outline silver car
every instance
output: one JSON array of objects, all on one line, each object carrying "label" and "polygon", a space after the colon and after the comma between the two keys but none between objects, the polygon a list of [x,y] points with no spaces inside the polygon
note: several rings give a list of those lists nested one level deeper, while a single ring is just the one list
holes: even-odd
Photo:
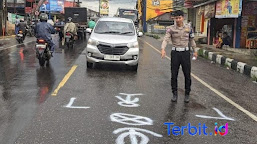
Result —
[{"label": "silver car", "polygon": [[114,18],[108,17],[100,18],[96,24],[95,28],[93,30],[89,29],[85,30],[91,34],[87,46],[87,67],[92,68],[95,63],[109,63],[122,64],[130,66],[136,71],[138,67],[139,55],[139,51],[138,36],[142,36],[144,34],[141,32],[137,32],[132,20],[128,19],[113,17]]}]

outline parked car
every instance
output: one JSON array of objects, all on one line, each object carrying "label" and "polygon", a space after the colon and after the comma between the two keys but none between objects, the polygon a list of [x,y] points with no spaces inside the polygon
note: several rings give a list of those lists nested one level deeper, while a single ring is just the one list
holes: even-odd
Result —
[{"label": "parked car", "polygon": [[95,28],[92,30],[88,28],[86,31],[91,34],[87,46],[87,68],[91,68],[97,63],[107,63],[122,64],[130,66],[133,70],[137,71],[139,59],[139,51],[138,36],[142,36],[144,34],[141,32],[137,32],[134,24],[132,20],[123,18],[113,17],[107,17],[103,18],[100,18],[96,24]]}]

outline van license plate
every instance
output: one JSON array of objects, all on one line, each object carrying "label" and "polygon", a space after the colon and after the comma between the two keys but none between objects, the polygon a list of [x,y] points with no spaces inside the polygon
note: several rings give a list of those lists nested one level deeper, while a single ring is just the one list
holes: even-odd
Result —
[{"label": "van license plate", "polygon": [[116,60],[116,61],[120,60],[120,56],[114,55],[104,55],[104,59],[107,60]]}]

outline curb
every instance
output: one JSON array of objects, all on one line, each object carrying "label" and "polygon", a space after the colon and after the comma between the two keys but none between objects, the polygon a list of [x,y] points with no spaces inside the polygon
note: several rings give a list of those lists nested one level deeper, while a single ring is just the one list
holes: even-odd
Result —
[{"label": "curb", "polygon": [[8,38],[15,37],[17,35],[12,35],[10,36],[3,36],[5,37],[1,36],[0,35],[0,39]]},{"label": "curb", "polygon": [[212,61],[215,63],[220,64],[222,66],[224,66],[234,70],[251,78],[257,81],[257,67],[248,65],[245,63],[236,61],[236,60],[229,58],[226,57],[222,55],[216,54],[215,52],[211,52],[201,48],[196,48],[196,50],[199,56],[203,57]]}]

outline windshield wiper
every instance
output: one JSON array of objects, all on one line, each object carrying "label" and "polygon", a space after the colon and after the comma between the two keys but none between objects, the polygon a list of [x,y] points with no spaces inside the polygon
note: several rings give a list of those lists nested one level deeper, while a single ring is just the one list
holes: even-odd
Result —
[{"label": "windshield wiper", "polygon": [[100,32],[101,34],[114,33],[119,33],[121,32],[113,31],[107,31],[105,32]]},{"label": "windshield wiper", "polygon": [[129,34],[134,32],[122,32],[124,33],[119,33],[122,34]]}]

